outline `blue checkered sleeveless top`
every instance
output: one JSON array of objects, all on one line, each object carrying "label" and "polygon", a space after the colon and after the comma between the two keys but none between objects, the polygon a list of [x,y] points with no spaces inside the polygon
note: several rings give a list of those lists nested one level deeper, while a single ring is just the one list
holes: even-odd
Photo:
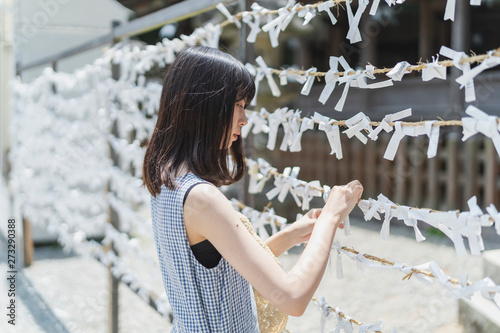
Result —
[{"label": "blue checkered sleeveless top", "polygon": [[151,198],[152,222],[154,235],[164,287],[173,313],[174,319],[172,332],[239,332],[250,333],[259,332],[256,306],[252,288],[248,282],[222,257],[217,266],[209,269],[200,264],[192,253],[185,230],[183,212],[183,203],[186,194],[194,185],[207,182],[190,173],[177,179],[177,188],[173,190],[162,185],[160,194]]}]

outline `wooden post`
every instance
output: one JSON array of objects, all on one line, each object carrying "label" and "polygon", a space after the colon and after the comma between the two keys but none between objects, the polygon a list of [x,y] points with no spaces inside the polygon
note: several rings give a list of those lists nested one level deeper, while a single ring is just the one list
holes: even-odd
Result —
[{"label": "wooden post", "polygon": [[364,163],[364,180],[363,185],[365,189],[364,193],[364,197],[374,197],[379,193],[376,193],[377,189],[376,179],[378,178],[377,173],[377,146],[380,145],[378,141],[371,141],[367,143],[366,156],[366,163]]},{"label": "wooden post", "polygon": [[462,158],[463,158],[464,172],[463,176],[464,182],[464,187],[463,196],[461,202],[461,208],[467,208],[467,202],[473,195],[477,194],[477,156],[478,158],[477,150],[478,142],[477,136],[468,139],[465,143],[465,153]]},{"label": "wooden post", "polygon": [[422,138],[418,137],[411,140],[411,149],[408,154],[409,162],[409,166],[411,173],[411,184],[409,192],[410,201],[409,202],[410,205],[420,206],[423,202],[422,201],[423,198],[422,193],[422,167],[424,160],[428,158],[422,155],[426,153],[423,150],[424,143]]},{"label": "wooden post", "polygon": [[[468,53],[469,49],[469,42],[470,22],[469,3],[464,0],[460,0],[456,2],[455,18],[454,22],[451,26],[451,49],[458,51],[463,51]],[[450,104],[451,109],[449,110],[451,114],[446,118],[456,118],[456,116],[464,114],[465,99],[464,90],[457,87],[455,80],[462,73],[458,68],[451,68],[450,76],[447,81],[449,82]]]},{"label": "wooden post", "polygon": [[[112,273],[111,267],[109,265],[108,270],[109,299],[108,306],[108,333],[118,333],[119,304],[119,296],[118,291],[120,280],[115,277]],[[111,224],[116,227],[119,222],[116,217],[114,212],[111,215]],[[116,252],[114,245],[110,248]]]},{"label": "wooden post", "polygon": [[459,161],[457,154],[457,143],[459,139],[459,132],[452,132],[447,136],[446,149],[447,158],[446,183],[446,197],[447,209],[458,209],[457,201],[458,187],[458,176],[457,168]]},{"label": "wooden post", "polygon": [[[248,63],[253,63],[255,58],[254,48],[254,44],[247,43],[246,39],[249,32],[248,25],[246,24],[242,24],[240,29],[239,44],[239,59],[243,64]],[[254,205],[254,195],[248,193],[249,179],[248,173],[245,173],[245,175],[241,181],[238,190],[238,198],[247,205],[253,207]],[[253,146],[254,135],[250,132],[246,139],[243,141],[245,155],[251,158],[254,153],[254,144]],[[247,0],[239,0],[239,7],[240,11],[244,11],[251,10],[250,5]]]},{"label": "wooden post", "polygon": [[382,133],[379,137],[380,144],[378,149],[379,163],[377,163],[379,178],[378,176],[379,182],[378,186],[381,190],[381,193],[386,196],[391,197],[392,192],[394,170],[394,164],[390,161],[383,158],[385,151],[389,141],[389,136]]},{"label": "wooden post", "polygon": [[395,159],[396,165],[395,190],[395,199],[397,203],[401,203],[405,202],[405,197],[407,180],[409,167],[407,163],[407,140],[401,140],[398,149]]},{"label": "wooden post", "polygon": [[31,230],[31,225],[30,221],[26,218],[22,217],[23,236],[24,250],[24,266],[26,267],[31,265],[33,260],[34,248],[34,247]]},{"label": "wooden post", "polygon": [[437,207],[440,187],[438,183],[438,169],[440,156],[438,154],[436,157],[428,160],[427,179],[427,198],[425,206],[430,207]]},{"label": "wooden post", "polygon": [[498,190],[496,185],[498,176],[498,169],[497,158],[498,156],[491,139],[484,137],[484,144],[485,147],[484,152],[484,163],[485,167],[484,178],[484,200],[483,205],[487,206],[491,203],[496,204],[496,200],[498,196]]}]

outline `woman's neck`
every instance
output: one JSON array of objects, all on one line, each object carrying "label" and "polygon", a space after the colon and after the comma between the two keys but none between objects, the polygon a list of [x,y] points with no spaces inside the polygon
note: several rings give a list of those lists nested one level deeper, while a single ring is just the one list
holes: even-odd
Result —
[{"label": "woman's neck", "polygon": [[188,167],[186,163],[183,163],[176,169],[175,178],[177,178],[181,176],[185,175],[191,172]]}]

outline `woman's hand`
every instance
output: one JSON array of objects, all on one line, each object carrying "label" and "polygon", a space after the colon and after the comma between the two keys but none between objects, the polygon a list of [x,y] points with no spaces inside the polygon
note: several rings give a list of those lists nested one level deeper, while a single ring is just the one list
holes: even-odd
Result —
[{"label": "woman's hand", "polygon": [[338,225],[345,220],[356,204],[361,197],[363,191],[363,187],[358,180],[354,180],[344,186],[334,186],[331,191],[327,201],[322,211],[322,214],[326,214],[335,221]]},{"label": "woman's hand", "polygon": [[[322,209],[312,209],[294,223],[289,226],[290,231],[294,239],[293,244],[298,245],[308,241],[314,228],[314,226],[319,216],[321,215]],[[344,229],[342,224],[338,227],[341,229]]]},{"label": "woman's hand", "polygon": [[292,243],[296,245],[301,244],[308,241],[314,228],[315,223],[323,211],[336,221],[338,221],[336,225],[338,228],[343,229],[343,222],[352,210],[360,198],[363,191],[363,187],[359,181],[355,180],[344,186],[336,186],[332,188],[330,195],[323,209],[313,209],[311,210],[301,218],[291,225],[289,231],[293,238]]}]

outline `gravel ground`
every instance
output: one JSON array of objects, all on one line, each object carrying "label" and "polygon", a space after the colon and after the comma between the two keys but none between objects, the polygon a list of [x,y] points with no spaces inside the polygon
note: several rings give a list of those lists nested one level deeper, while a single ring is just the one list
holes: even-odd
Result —
[{"label": "gravel ground", "polygon": [[[16,279],[17,299],[16,327],[7,324],[5,306],[7,301],[6,278],[1,278],[2,319],[0,323],[0,332],[10,333],[67,332],[107,332],[107,304],[108,300],[107,271],[98,261],[65,254],[56,246],[36,247],[33,265],[19,271]],[[363,323],[370,323],[383,320],[383,332],[392,332],[395,327],[400,332],[465,332],[458,322],[457,302],[437,282],[426,286],[414,278],[402,281],[403,274],[397,271],[364,269],[364,275],[359,273],[355,263],[344,255],[343,260],[344,279],[336,279],[335,267],[336,259],[332,258],[332,272],[328,269],[315,296],[324,296],[330,305],[337,306],[346,314]],[[359,251],[394,261],[415,265],[435,260],[448,275],[456,277],[461,273],[470,273],[469,279],[474,282],[482,277],[482,258],[470,256],[457,259],[450,241],[444,238],[429,236],[425,242],[417,243],[410,228],[393,223],[389,239],[385,241],[379,238],[380,223],[373,223],[352,219],[352,235],[347,237],[341,232],[337,233],[336,240]],[[120,332],[169,332],[171,327],[169,321],[162,317],[125,286],[120,285],[119,295],[120,311]],[[312,302],[302,317],[290,317],[287,329],[292,333],[319,332],[320,313]],[[290,254],[280,258],[282,265],[288,270],[296,261],[302,249],[296,247]],[[488,232],[484,237],[488,249],[500,249],[500,237]],[[0,272],[7,272],[6,258],[3,254],[0,261]],[[2,222],[6,217],[5,203],[0,203]],[[0,246],[3,253],[6,248],[5,237],[0,235]],[[332,327],[332,320],[327,323],[328,328]]]}]

